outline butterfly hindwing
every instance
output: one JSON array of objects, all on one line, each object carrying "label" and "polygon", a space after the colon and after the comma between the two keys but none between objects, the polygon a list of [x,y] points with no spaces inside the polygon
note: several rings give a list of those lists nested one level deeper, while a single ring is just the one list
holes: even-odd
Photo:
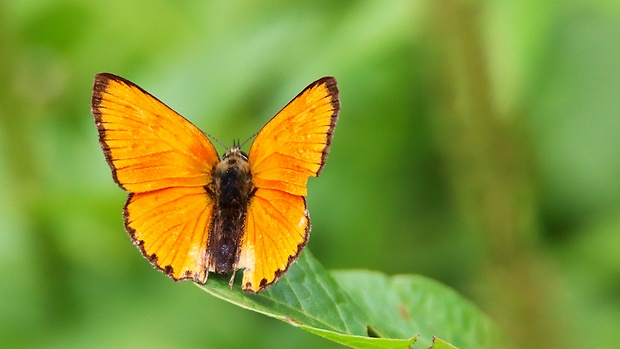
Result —
[{"label": "butterfly hindwing", "polygon": [[213,203],[205,193],[203,188],[195,187],[176,187],[141,193],[132,193],[128,198],[124,211],[126,229],[134,242],[154,265],[175,280],[190,279],[204,284],[207,279],[209,257],[207,253],[208,234],[212,215]]},{"label": "butterfly hindwing", "polygon": [[332,77],[326,77],[313,82],[269,121],[258,134],[249,151],[249,161],[255,193],[249,204],[238,267],[244,268],[243,287],[246,291],[257,292],[276,281],[297,257],[307,242],[310,229],[310,222],[304,196],[307,192],[306,184],[309,177],[319,175],[323,167],[331,142],[339,111],[339,100],[336,80]]},{"label": "butterfly hindwing", "polygon": [[92,101],[92,110],[99,133],[99,140],[115,180],[119,186],[130,193],[124,212],[126,229],[134,242],[154,265],[176,280],[189,278],[202,283],[206,282],[208,257],[206,251],[213,204],[204,187],[210,182],[212,168],[219,160],[216,150],[203,133],[187,120],[135,84],[114,75],[105,73],[96,75]]},{"label": "butterfly hindwing", "polygon": [[310,223],[304,197],[270,189],[257,190],[247,211],[245,231],[242,241],[242,247],[239,262],[241,266],[245,267],[242,284],[245,291],[256,293],[276,281],[288,268],[291,262],[295,260],[301,250],[306,245],[310,229]]}]

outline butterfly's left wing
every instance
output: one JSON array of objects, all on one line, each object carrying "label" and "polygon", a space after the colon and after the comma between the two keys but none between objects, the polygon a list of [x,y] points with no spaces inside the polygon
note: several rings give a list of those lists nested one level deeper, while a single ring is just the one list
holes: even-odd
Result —
[{"label": "butterfly's left wing", "polygon": [[258,134],[249,151],[249,161],[253,184],[256,189],[247,210],[245,230],[242,239],[238,268],[245,268],[243,279],[243,290],[256,293],[276,281],[297,258],[307,241],[310,228],[310,223],[304,196],[307,192],[306,184],[309,177],[319,175],[324,165],[338,116],[340,106],[336,81],[334,77],[324,77],[311,84],[269,121]]},{"label": "butterfly's left wing", "polygon": [[212,213],[213,203],[205,188],[210,183],[213,166],[219,161],[216,150],[204,134],[194,125],[138,86],[118,76],[104,73],[96,75],[92,99],[92,110],[99,133],[99,140],[115,180],[121,188],[130,193],[124,210],[125,226],[133,241],[151,263],[175,280],[188,279],[203,283],[207,280],[209,263],[207,251],[208,236]]}]

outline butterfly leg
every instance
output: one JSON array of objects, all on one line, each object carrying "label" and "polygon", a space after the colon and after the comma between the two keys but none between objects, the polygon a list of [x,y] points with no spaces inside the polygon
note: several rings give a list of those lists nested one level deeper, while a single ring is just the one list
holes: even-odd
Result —
[{"label": "butterfly leg", "polygon": [[232,289],[232,288],[234,284],[235,277],[236,271],[238,269],[234,268],[233,269],[233,270],[231,278],[229,281],[229,285],[231,289]]}]

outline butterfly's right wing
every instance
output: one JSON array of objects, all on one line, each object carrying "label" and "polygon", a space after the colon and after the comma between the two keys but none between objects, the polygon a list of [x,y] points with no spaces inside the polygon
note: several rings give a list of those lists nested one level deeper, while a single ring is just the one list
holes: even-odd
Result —
[{"label": "butterfly's right wing", "polygon": [[338,91],[335,78],[325,77],[309,85],[266,124],[258,134],[249,151],[249,162],[255,191],[248,208],[238,267],[244,268],[243,289],[248,292],[259,292],[279,279],[297,258],[306,244],[310,230],[310,222],[305,199],[308,178],[318,176],[323,168],[337,120],[340,106]]},{"label": "butterfly's right wing", "polygon": [[124,211],[126,229],[134,242],[154,265],[175,280],[190,279],[204,283],[208,277],[207,243],[212,214],[213,203],[205,187],[210,184],[212,169],[219,160],[216,150],[204,134],[187,120],[135,84],[115,75],[104,73],[96,75],[92,99],[92,110],[99,133],[99,141],[117,184],[130,193]]}]

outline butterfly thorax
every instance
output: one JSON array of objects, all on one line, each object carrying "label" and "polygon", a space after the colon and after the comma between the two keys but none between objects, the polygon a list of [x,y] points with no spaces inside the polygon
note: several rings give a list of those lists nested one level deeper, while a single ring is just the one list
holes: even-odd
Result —
[{"label": "butterfly thorax", "polygon": [[214,168],[210,185],[206,188],[208,193],[212,198],[214,202],[212,222],[210,229],[209,243],[207,247],[208,253],[211,258],[208,270],[223,274],[234,271],[239,254],[240,241],[243,234],[246,213],[253,191],[252,180],[247,155],[237,147],[233,147],[225,153],[222,159]]}]

